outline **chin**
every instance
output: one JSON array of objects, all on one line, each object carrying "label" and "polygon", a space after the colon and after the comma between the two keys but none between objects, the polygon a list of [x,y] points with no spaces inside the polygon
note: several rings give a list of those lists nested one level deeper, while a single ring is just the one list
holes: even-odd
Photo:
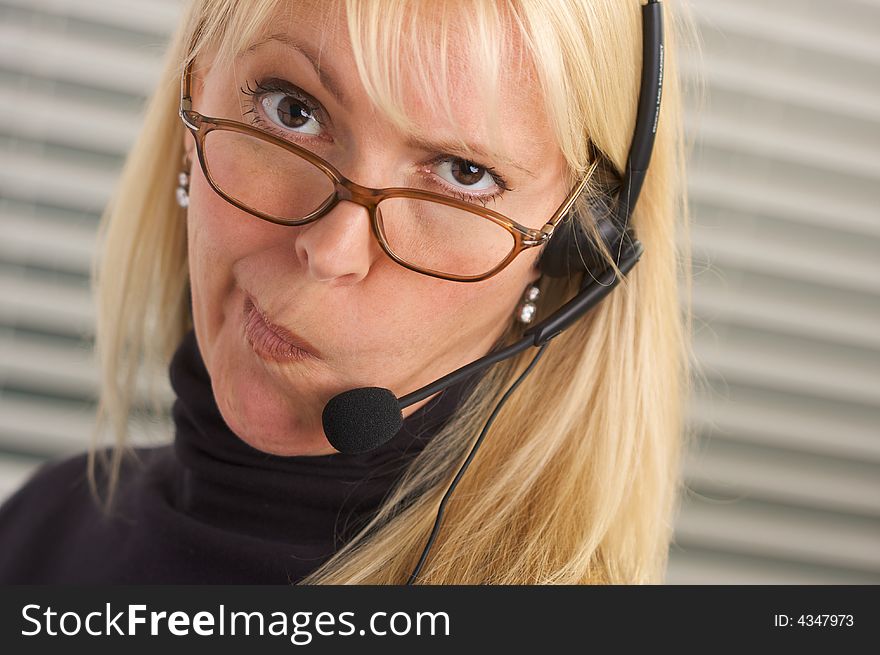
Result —
[{"label": "chin", "polygon": [[300,420],[287,408],[285,403],[272,401],[273,393],[269,390],[261,394],[259,385],[250,384],[241,386],[252,390],[250,394],[228,396],[233,399],[231,403],[217,402],[225,421],[232,431],[243,441],[257,450],[280,456],[321,455],[336,452],[325,437],[321,423]]},{"label": "chin", "polygon": [[316,391],[294,388],[283,375],[280,381],[254,353],[246,342],[235,338],[234,331],[223,329],[212,347],[212,385],[217,405],[226,424],[240,439],[255,449],[280,456],[319,455],[336,453],[324,434],[321,419],[321,407],[313,407],[312,403],[292,403],[291,399],[303,400]]},{"label": "chin", "polygon": [[255,440],[243,437],[242,440],[252,447],[263,452],[283,457],[300,456],[315,456],[333,454],[338,453],[329,443],[321,432],[320,438],[288,436],[282,440],[264,439],[258,435]]}]

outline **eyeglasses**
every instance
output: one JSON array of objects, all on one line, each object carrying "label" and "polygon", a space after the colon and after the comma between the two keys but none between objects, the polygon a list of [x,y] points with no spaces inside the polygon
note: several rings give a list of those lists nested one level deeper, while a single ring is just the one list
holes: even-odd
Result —
[{"label": "eyeglasses", "polygon": [[525,250],[545,244],[588,183],[598,161],[594,163],[541,229],[528,228],[496,211],[432,191],[402,187],[376,189],[362,186],[346,178],[329,162],[307,149],[259,128],[237,121],[202,115],[192,109],[190,60],[182,75],[179,115],[194,137],[200,166],[211,187],[229,203],[254,216],[279,225],[296,226],[313,222],[330,212],[340,201],[347,200],[363,206],[368,210],[372,232],[386,254],[397,263],[413,271],[441,279],[460,282],[478,282],[496,275]]}]

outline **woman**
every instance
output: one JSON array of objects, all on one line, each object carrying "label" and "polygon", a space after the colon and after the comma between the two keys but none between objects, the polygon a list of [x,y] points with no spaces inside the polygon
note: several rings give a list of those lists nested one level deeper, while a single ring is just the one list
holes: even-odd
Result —
[{"label": "woman", "polygon": [[[95,281],[98,301],[97,348],[104,374],[96,435],[109,428],[116,446],[46,465],[0,509],[0,579],[10,582],[219,582],[400,584],[423,557],[413,581],[431,584],[657,583],[663,579],[676,502],[687,382],[689,313],[680,311],[678,273],[688,280],[681,118],[675,47],[681,21],[666,7],[665,83],[652,158],[631,223],[645,249],[639,264],[602,303],[540,350],[540,363],[530,348],[408,405],[385,443],[337,447],[359,429],[342,415],[339,442],[329,436],[331,398],[352,388],[381,387],[401,397],[517,340],[576,293],[588,272],[542,275],[542,228],[556,212],[591,235],[619,189],[636,118],[642,48],[640,3],[596,0],[441,3],[195,0],[184,17],[114,201],[105,216]],[[133,448],[125,441],[139,368],[170,363],[175,433],[172,446]],[[461,479],[455,477],[498,400],[517,384]],[[441,501],[456,478],[439,531],[432,531]],[[616,265],[609,248],[598,247],[604,267]],[[370,190],[408,188],[381,198]]]}]

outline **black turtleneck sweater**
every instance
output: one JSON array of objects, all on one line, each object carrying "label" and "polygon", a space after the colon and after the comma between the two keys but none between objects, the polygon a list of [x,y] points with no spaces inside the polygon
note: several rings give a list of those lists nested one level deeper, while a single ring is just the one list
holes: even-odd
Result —
[{"label": "black turtleneck sweater", "polygon": [[192,330],[183,339],[169,366],[171,384],[177,396],[172,409],[175,431],[172,445],[135,448],[141,463],[124,460],[114,512],[105,518],[88,490],[85,453],[45,464],[0,507],[0,584],[77,583],[148,584],[294,584],[321,565],[373,515],[403,470],[451,415],[475,381],[474,375],[444,391],[406,418],[398,435],[377,450],[361,455],[277,456],[252,448],[228,428],[216,404],[208,374]]}]

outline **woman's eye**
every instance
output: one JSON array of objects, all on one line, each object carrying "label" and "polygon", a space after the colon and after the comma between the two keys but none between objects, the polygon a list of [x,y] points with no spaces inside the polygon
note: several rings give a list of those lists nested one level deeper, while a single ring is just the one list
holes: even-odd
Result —
[{"label": "woman's eye", "polygon": [[465,188],[470,191],[489,189],[497,183],[489,170],[470,161],[459,158],[453,158],[440,162],[437,171],[438,175],[447,182],[456,186]]},{"label": "woman's eye", "polygon": [[315,111],[302,101],[284,92],[271,92],[262,95],[259,101],[266,116],[279,127],[286,130],[295,130],[299,133],[317,135],[321,133],[322,129],[320,121],[315,117]]}]

